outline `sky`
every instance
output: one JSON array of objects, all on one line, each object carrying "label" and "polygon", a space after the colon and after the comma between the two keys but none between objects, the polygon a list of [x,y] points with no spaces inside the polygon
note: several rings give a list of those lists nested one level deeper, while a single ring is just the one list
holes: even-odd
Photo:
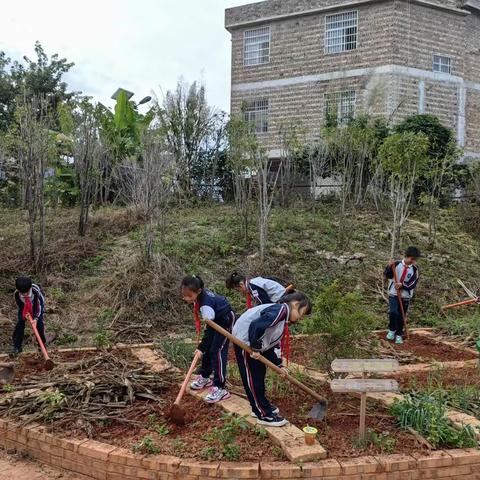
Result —
[{"label": "sky", "polygon": [[3,0],[1,8],[0,47],[11,59],[20,59],[25,55],[34,58],[33,46],[37,39],[41,42],[48,55],[55,53],[76,64],[65,78],[72,90],[80,91],[107,105],[112,105],[111,95],[119,87],[132,91],[137,101],[147,95],[155,94],[161,99],[168,89],[174,89],[179,77],[190,83],[197,80],[206,84],[209,103],[229,112],[230,64],[230,35],[224,28],[224,9],[248,3],[254,0],[86,0],[77,3],[67,0],[17,0],[10,2]]}]

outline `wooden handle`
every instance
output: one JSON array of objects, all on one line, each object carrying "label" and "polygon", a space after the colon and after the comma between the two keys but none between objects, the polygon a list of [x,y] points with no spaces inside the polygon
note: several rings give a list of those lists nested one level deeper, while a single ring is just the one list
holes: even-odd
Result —
[{"label": "wooden handle", "polygon": [[[326,399],[318,394],[314,391],[287,373],[282,369],[263,356],[261,355],[256,359],[280,375],[284,377],[291,383],[320,402],[326,402]],[[230,340],[230,341],[250,354],[254,353],[250,346],[243,342],[226,330],[221,327],[221,326],[210,320],[206,319],[205,322],[212,328]]]},{"label": "wooden handle", "polygon": [[[408,338],[407,317],[404,308],[402,299],[401,290],[400,289],[396,289],[397,292],[397,296],[401,313],[404,323],[405,336]],[[398,282],[398,278],[396,269],[395,262],[391,263],[393,274],[395,284],[399,283]],[[395,287],[396,288],[396,284]]]},{"label": "wooden handle", "polygon": [[442,310],[445,310],[455,308],[462,306],[469,305],[479,302],[479,299],[477,298],[473,299],[470,299],[460,302],[448,305],[442,307]]},{"label": "wooden handle", "polygon": [[178,405],[180,402],[185,392],[190,379],[196,366],[198,362],[201,357],[201,353],[200,352],[196,352],[192,362],[184,380],[181,386],[180,390],[174,403]]},{"label": "wooden handle", "polygon": [[50,358],[43,342],[39,334],[35,323],[31,315],[27,313],[26,317],[29,321],[32,329],[33,330],[45,360],[47,361],[51,359]]}]

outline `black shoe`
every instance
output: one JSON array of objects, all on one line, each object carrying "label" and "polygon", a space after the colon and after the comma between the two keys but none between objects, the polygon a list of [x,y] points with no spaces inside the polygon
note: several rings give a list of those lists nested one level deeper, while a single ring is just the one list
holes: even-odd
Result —
[{"label": "black shoe", "polygon": [[[280,411],[279,408],[272,405],[272,414],[274,415],[278,415]],[[251,414],[252,417],[257,418],[258,418],[255,412],[252,411]]]},{"label": "black shoe", "polygon": [[9,355],[10,358],[14,358],[21,354],[22,350],[23,349],[21,349],[14,347],[10,354]]},{"label": "black shoe", "polygon": [[288,422],[288,421],[282,417],[278,415],[273,415],[270,417],[262,417],[257,419],[257,424],[265,426],[278,427],[285,426]]}]

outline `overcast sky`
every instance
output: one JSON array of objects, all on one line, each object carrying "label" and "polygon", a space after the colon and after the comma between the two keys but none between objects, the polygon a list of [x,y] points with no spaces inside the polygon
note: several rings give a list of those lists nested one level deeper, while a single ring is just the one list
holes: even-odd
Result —
[{"label": "overcast sky", "polygon": [[114,102],[107,100],[119,85],[136,93],[135,99],[139,100],[153,91],[159,95],[174,87],[178,78],[182,75],[186,81],[200,80],[206,83],[209,102],[225,110],[229,111],[230,59],[230,35],[224,28],[224,8],[253,2],[253,0],[86,0],[77,3],[65,0],[16,0],[1,2],[0,50],[5,50],[11,58],[20,59],[23,55],[32,56],[34,41],[39,40],[49,55],[57,53],[76,64],[66,78],[72,89],[79,90],[109,105]]}]

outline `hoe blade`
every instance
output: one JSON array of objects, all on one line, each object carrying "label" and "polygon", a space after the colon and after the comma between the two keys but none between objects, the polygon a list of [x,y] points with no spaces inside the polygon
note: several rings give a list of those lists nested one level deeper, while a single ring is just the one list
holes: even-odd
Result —
[{"label": "hoe blade", "polygon": [[326,414],[327,404],[326,402],[319,402],[313,406],[308,415],[308,419],[309,418],[316,420],[322,420],[324,419]]}]

